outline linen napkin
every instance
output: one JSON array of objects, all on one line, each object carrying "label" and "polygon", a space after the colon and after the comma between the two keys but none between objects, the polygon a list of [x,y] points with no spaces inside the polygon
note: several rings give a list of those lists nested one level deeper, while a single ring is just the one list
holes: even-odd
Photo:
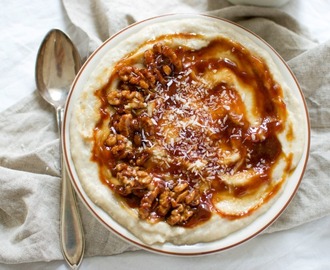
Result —
[{"label": "linen napkin", "polygon": [[[225,1],[189,0],[176,0],[164,2],[156,0],[139,1],[129,0],[124,1],[116,0],[109,1],[103,0],[89,1],[63,0],[64,7],[71,21],[76,27],[72,36],[78,34],[86,37],[86,43],[76,45],[88,55],[108,37],[131,23],[164,13],[185,12],[202,12],[229,19],[238,23],[258,34],[274,47],[288,63],[296,76],[303,90],[309,109],[312,132],[310,157],[306,172],[299,189],[291,204],[276,222],[265,231],[270,232],[288,229],[330,214],[330,173],[327,168],[330,160],[330,143],[328,139],[330,132],[329,122],[330,112],[330,96],[327,92],[330,85],[330,76],[328,72],[330,65],[330,42],[319,44],[313,41],[299,23],[283,12],[277,9],[240,6],[232,6]],[[59,241],[59,209],[60,203],[59,142],[53,109],[35,92],[1,114],[0,116],[0,262],[16,263],[62,259]],[[96,220],[80,201],[80,207],[86,238],[86,256],[109,255],[136,249],[107,230]]]}]

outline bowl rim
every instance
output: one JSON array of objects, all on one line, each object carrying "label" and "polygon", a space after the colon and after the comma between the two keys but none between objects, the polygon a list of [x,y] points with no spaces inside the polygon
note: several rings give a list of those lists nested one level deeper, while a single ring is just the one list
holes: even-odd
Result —
[{"label": "bowl rim", "polygon": [[[303,178],[307,166],[310,149],[311,131],[309,115],[305,98],[302,90],[296,77],[286,62],[272,46],[254,32],[238,24],[227,19],[207,14],[179,13],[170,13],[148,18],[144,20],[136,22],[124,28],[108,38],[90,55],[79,71],[73,82],[66,102],[63,123],[63,131],[61,135],[62,143],[63,155],[69,177],[74,188],[79,197],[89,211],[95,218],[109,230],[127,242],[145,250],[159,254],[181,256],[198,256],[216,253],[236,247],[258,235],[273,223],[284,211],[290,203],[297,192]],[[267,223],[239,241],[222,247],[209,249],[204,251],[199,250],[195,251],[190,251],[180,250],[174,251],[165,247],[156,245],[147,245],[135,237],[127,236],[112,225],[107,223],[98,212],[99,210],[104,211],[88,199],[83,189],[79,184],[79,180],[74,171],[74,166],[71,158],[69,136],[69,111],[73,98],[73,94],[81,77],[92,60],[97,55],[101,53],[100,59],[107,52],[102,52],[103,48],[110,42],[123,33],[138,26],[142,28],[149,23],[157,22],[164,19],[179,19],[184,17],[186,18],[193,17],[198,17],[211,19],[228,24],[245,32],[254,38],[270,53],[272,58],[275,56],[285,68],[285,70],[292,79],[295,86],[298,91],[303,106],[304,118],[306,122],[306,132],[304,150],[297,167],[301,164],[300,167],[299,178],[290,193],[285,203]],[[126,229],[110,217],[118,226],[129,233]],[[279,73],[283,73],[282,68]]]}]

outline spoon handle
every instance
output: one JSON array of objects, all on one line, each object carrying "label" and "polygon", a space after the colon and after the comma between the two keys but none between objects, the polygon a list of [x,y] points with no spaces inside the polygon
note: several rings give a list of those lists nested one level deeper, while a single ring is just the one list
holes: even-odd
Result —
[{"label": "spoon handle", "polygon": [[[65,162],[62,156],[61,137],[60,135],[60,148],[62,182],[61,203],[60,224],[60,228],[61,242],[62,252],[65,259],[72,269],[77,269],[82,261],[85,246],[85,242],[82,224],[80,214],[78,208],[76,197],[68,175]],[[64,108],[59,108],[56,110],[58,129],[61,135],[62,129],[62,123],[64,112]]]}]

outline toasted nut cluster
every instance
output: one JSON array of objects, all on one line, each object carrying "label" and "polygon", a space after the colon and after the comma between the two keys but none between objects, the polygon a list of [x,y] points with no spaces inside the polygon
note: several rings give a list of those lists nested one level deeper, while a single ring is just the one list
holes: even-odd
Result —
[{"label": "toasted nut cluster", "polygon": [[137,91],[121,90],[112,90],[108,95],[108,101],[110,105],[116,106],[120,105],[124,105],[124,109],[128,111],[132,109],[141,109],[146,107],[146,102],[145,104],[144,99],[141,93]]},{"label": "toasted nut cluster", "polygon": [[190,187],[187,182],[180,182],[170,184],[160,179],[153,178],[145,171],[141,171],[139,167],[130,166],[124,163],[119,163],[115,168],[116,176],[121,184],[116,187],[116,191],[121,195],[124,196],[134,195],[140,198],[140,204],[138,208],[140,218],[144,219],[148,219],[152,221],[156,221],[160,219],[165,220],[171,225],[182,225],[186,223],[196,210],[196,208],[200,203],[200,195],[196,189]]},{"label": "toasted nut cluster", "polygon": [[[110,132],[104,143],[108,147],[115,160],[111,169],[112,173],[120,183],[115,186],[115,191],[123,197],[133,197],[138,200],[138,212],[140,218],[152,222],[164,220],[171,225],[184,225],[194,214],[200,202],[200,195],[198,190],[190,186],[187,181],[180,180],[168,182],[150,173],[147,165],[152,153],[148,142],[154,138],[154,123],[147,112],[146,98],[153,97],[157,84],[164,85],[171,77],[182,70],[182,62],[171,47],[158,43],[144,53],[144,68],[126,65],[119,66],[117,73],[119,81],[118,88],[109,90],[107,96],[108,103],[116,111],[110,118]],[[163,163],[156,166],[163,166]]]},{"label": "toasted nut cluster", "polygon": [[[158,67],[156,66],[161,66],[164,72],[168,75],[170,74],[173,68],[174,68],[178,71],[182,71],[182,62],[177,56],[175,52],[169,47],[160,43],[158,43],[154,45],[152,50],[147,50],[144,55],[145,59],[145,63],[148,68],[151,69]],[[158,57],[159,55],[164,56],[162,57]],[[170,66],[174,66],[171,69]],[[167,70],[168,72],[164,71]]]},{"label": "toasted nut cluster", "polygon": [[121,183],[122,184],[117,186],[117,192],[122,195],[126,196],[130,194],[135,194],[140,195],[140,191],[144,189],[148,189],[152,179],[151,178],[147,172],[138,170],[138,168],[130,166],[127,164],[123,163],[119,163],[114,169],[116,172],[116,176],[117,178]]},{"label": "toasted nut cluster", "polygon": [[131,84],[137,86],[141,87],[143,89],[148,89],[155,86],[156,79],[154,75],[151,72],[146,69],[141,69],[136,67],[128,66],[123,66],[118,72],[119,77],[123,82]]},{"label": "toasted nut cluster", "polygon": [[119,159],[123,159],[128,157],[132,152],[132,148],[131,144],[126,137],[120,134],[110,134],[106,140],[105,143],[107,146],[111,147],[111,152],[115,158]]},{"label": "toasted nut cluster", "polygon": [[[158,43],[153,46],[153,48],[145,51],[144,56],[145,64],[145,68],[140,68],[133,66],[129,66],[125,65],[121,66],[118,70],[118,74],[119,78],[122,82],[122,89],[130,89],[135,87],[145,92],[146,90],[152,91],[155,87],[157,83],[166,84],[166,76],[170,76],[174,71],[181,71],[182,67],[182,63],[172,48]],[[109,96],[109,103],[112,105],[119,105],[121,97],[113,96],[115,97]]]},{"label": "toasted nut cluster", "polygon": [[187,182],[182,183],[177,183],[172,189],[168,188],[162,193],[159,199],[159,204],[156,209],[156,213],[161,217],[165,217],[168,224],[173,225],[180,225],[185,224],[194,213],[195,213],[196,209],[200,202],[200,195],[196,189],[190,188]]}]

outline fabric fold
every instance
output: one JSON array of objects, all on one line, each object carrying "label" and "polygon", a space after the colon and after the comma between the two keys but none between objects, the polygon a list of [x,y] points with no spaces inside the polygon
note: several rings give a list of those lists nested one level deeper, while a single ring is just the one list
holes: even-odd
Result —
[{"label": "fabric fold", "polygon": [[[59,164],[59,142],[54,109],[42,99],[36,90],[35,92],[1,114],[0,115],[0,136],[6,140],[0,140],[0,235],[1,242],[0,249],[0,262],[11,263],[17,262],[21,263],[26,262],[58,260],[62,258],[59,236],[59,220],[61,184]],[[86,239],[86,256],[115,254],[137,249],[110,232],[93,217],[78,198]]]},{"label": "fabric fold", "polygon": [[[154,16],[166,13],[182,12],[204,13],[234,21],[265,39],[288,63],[299,82],[306,99],[310,115],[312,132],[310,156],[305,175],[296,195],[289,206],[276,222],[266,230],[267,233],[288,229],[330,214],[330,173],[327,167],[330,162],[329,121],[330,97],[328,91],[330,84],[329,66],[330,60],[330,43],[318,44],[311,39],[309,33],[294,19],[279,9],[233,6],[224,1],[177,0],[168,2],[161,2],[153,0],[143,1],[128,0],[124,2],[117,0],[109,1],[101,0],[91,1],[63,0],[64,7],[75,28],[70,30],[81,32],[78,36],[86,38],[83,42],[76,42],[79,48],[89,54],[111,35],[132,23]],[[0,189],[0,262],[9,263],[16,263],[62,259],[59,241],[60,180],[59,163],[59,144],[54,111],[36,92],[0,114]],[[86,256],[109,255],[138,249],[119,238],[99,223],[79,200],[86,239]]]},{"label": "fabric fold", "polygon": [[326,42],[302,54],[288,62],[291,68],[298,80],[304,94],[309,112],[311,131],[311,143],[309,159],[306,171],[296,196],[280,218],[272,226],[268,228],[267,232],[271,232],[291,228],[330,214],[330,197],[328,196],[330,189],[330,173],[327,168],[330,163],[330,144],[327,138],[330,134],[329,112],[330,98],[328,92],[330,81],[330,75],[327,70],[330,68],[326,65],[321,64],[330,62],[330,42]]}]

